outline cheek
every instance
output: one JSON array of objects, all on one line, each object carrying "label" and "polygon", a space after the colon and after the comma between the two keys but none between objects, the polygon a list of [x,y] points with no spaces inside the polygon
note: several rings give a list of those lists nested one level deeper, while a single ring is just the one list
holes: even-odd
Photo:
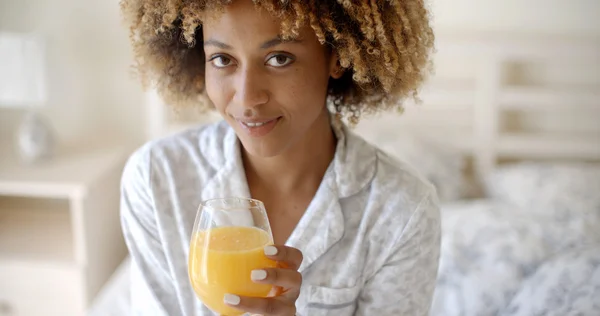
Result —
[{"label": "cheek", "polygon": [[288,91],[287,96],[290,107],[289,111],[299,112],[304,115],[309,114],[304,112],[312,112],[319,111],[325,106],[325,102],[327,91],[328,77],[315,71],[308,69],[299,69],[294,74],[293,78],[285,81],[286,86],[281,89],[277,89],[280,91]]},{"label": "cheek", "polygon": [[212,70],[207,69],[205,77],[205,82],[206,92],[209,98],[219,112],[223,113],[227,107],[229,90],[227,85],[224,79]]}]

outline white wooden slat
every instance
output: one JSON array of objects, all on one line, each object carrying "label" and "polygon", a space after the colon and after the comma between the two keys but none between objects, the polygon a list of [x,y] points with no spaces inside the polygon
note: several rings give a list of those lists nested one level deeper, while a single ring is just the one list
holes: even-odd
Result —
[{"label": "white wooden slat", "polygon": [[506,134],[499,138],[497,147],[499,156],[512,158],[517,157],[524,159],[572,159],[595,160],[600,160],[600,136],[589,136],[585,137],[567,136],[543,135],[511,134]]},{"label": "white wooden slat", "polygon": [[[427,86],[418,94],[422,102],[422,108],[451,109],[456,109],[463,110],[472,107],[476,90],[472,87],[460,87],[444,86],[438,85],[440,86]],[[412,107],[412,102],[407,105]]]},{"label": "white wooden slat", "polygon": [[479,85],[476,95],[475,105],[473,111],[474,115],[473,120],[475,171],[478,176],[482,177],[492,171],[496,163],[496,152],[495,143],[497,136],[500,116],[498,112],[497,97],[502,79],[502,63],[500,57],[490,58],[481,65],[478,81]]},{"label": "white wooden slat", "polygon": [[436,38],[438,54],[448,55],[480,57],[491,56],[501,56],[506,60],[516,59],[542,61],[556,61],[557,59],[588,60],[591,65],[598,65],[600,58],[598,52],[600,48],[600,38],[594,37],[585,37],[578,38],[574,37],[552,36],[540,34],[523,35],[515,34],[486,34],[468,33],[461,34],[439,33]]},{"label": "white wooden slat", "polygon": [[534,87],[510,87],[502,90],[499,95],[499,102],[502,107],[506,109],[514,109],[531,110],[535,109],[547,111],[595,111],[599,111],[598,115],[600,118],[600,91],[579,89],[570,89],[558,88],[558,89]]}]

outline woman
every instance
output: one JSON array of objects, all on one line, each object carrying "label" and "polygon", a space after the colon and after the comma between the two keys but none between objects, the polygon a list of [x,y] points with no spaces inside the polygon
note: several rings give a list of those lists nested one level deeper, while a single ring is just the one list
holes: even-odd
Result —
[{"label": "woman", "polygon": [[426,12],[421,0],[387,1],[284,1],[236,0],[232,1],[124,0],[121,5],[128,23],[141,77],[155,85],[168,103],[215,107],[225,121],[150,142],[135,152],[127,163],[122,180],[122,222],[126,241],[133,259],[132,302],[135,314],[162,315],[213,315],[194,295],[187,274],[188,245],[197,208],[202,200],[231,196],[253,197],[265,203],[277,247],[265,249],[265,255],[285,264],[288,268],[257,270],[251,276],[255,282],[270,283],[286,290],[275,298],[256,298],[225,295],[224,302],[249,314],[276,315],[427,315],[438,268],[440,226],[435,190],[407,166],[392,159],[350,132],[341,122],[342,118],[354,122],[365,113],[401,107],[401,100],[414,95],[423,80],[433,39]]}]

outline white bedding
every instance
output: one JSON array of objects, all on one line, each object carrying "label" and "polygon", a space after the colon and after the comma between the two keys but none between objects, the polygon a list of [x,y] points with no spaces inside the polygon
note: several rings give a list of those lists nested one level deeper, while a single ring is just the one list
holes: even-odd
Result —
[{"label": "white bedding", "polygon": [[[596,305],[596,309],[576,310],[582,314],[572,312],[561,315],[600,315],[600,228],[593,233],[565,223],[525,212],[515,206],[490,200],[481,200],[448,204],[443,206],[442,229],[443,233],[441,258],[439,274],[431,315],[442,316],[475,315],[479,316],[494,315],[523,315],[518,310],[526,310],[525,306],[508,308],[515,296],[520,297],[519,302],[531,306],[543,306],[550,292],[556,291],[560,284],[555,284],[551,288],[549,280],[563,272],[567,267],[555,265],[553,269],[545,268],[548,274],[542,277],[537,272],[552,260],[567,262],[580,251],[581,262],[598,262],[591,265],[588,270],[597,274],[596,278],[589,278],[589,283],[580,285],[595,288],[597,292],[582,293],[581,300]],[[589,252],[583,250],[595,247],[598,251],[595,257]],[[568,288],[569,283],[561,285]],[[595,223],[596,227],[600,227],[600,223]],[[568,307],[560,307],[567,311]]]},{"label": "white bedding", "polygon": [[89,316],[129,316],[129,279],[130,257],[127,257],[120,265],[106,284],[97,296],[87,314]]}]

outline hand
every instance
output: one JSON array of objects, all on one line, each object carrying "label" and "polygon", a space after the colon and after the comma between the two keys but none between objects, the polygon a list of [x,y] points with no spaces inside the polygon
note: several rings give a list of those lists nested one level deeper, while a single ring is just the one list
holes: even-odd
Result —
[{"label": "hand", "polygon": [[293,316],[296,312],[295,302],[299,296],[302,282],[302,275],[297,271],[301,264],[303,259],[301,251],[295,248],[284,246],[266,246],[264,252],[267,257],[278,262],[279,268],[274,268],[252,271],[251,278],[255,283],[268,284],[274,285],[274,297],[262,298],[237,296],[232,294],[226,294],[224,298],[225,304],[235,308],[246,312],[268,316]]}]

